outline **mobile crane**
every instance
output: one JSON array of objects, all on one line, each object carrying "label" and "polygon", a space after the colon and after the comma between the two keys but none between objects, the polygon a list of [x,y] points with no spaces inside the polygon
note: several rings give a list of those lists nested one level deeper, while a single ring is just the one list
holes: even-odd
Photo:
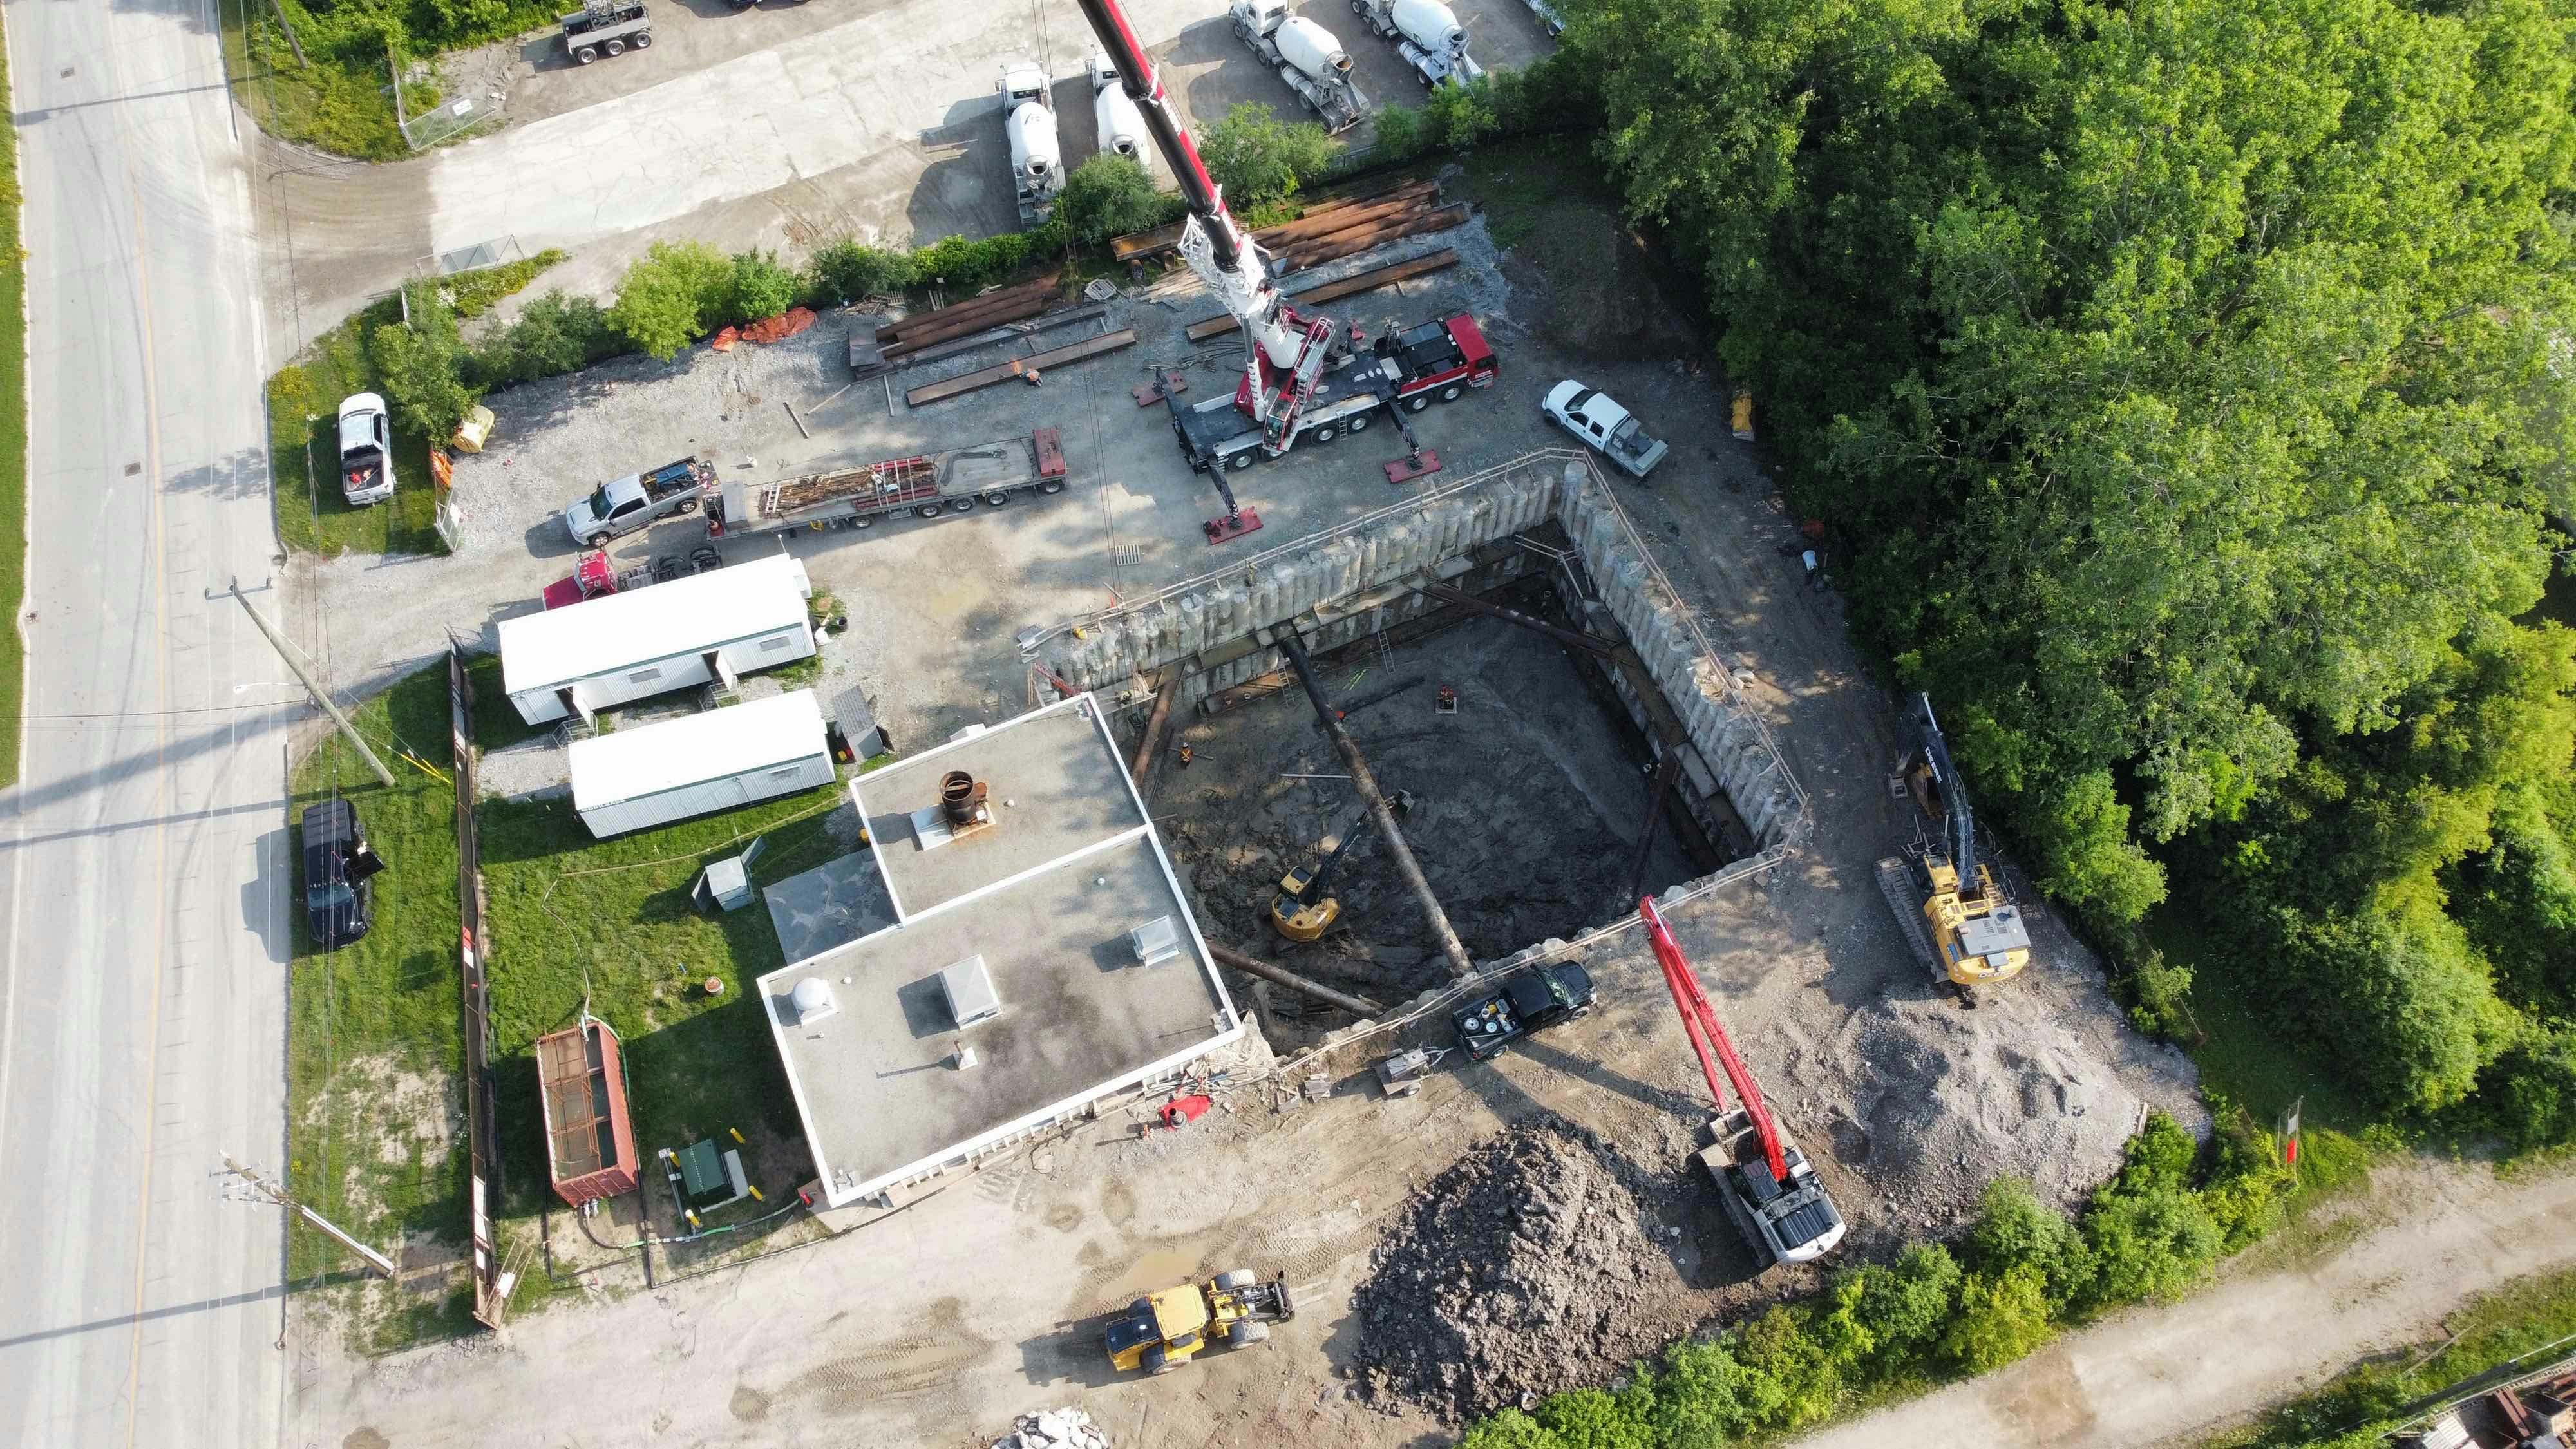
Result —
[{"label": "mobile crane", "polygon": [[[1719,1111],[1711,1126],[1713,1144],[1696,1155],[1715,1183],[1726,1210],[1762,1265],[1813,1262],[1841,1241],[1848,1227],[1803,1154],[1783,1139],[1750,1072],[1737,1053],[1651,896],[1640,900],[1639,914]],[[1730,1113],[1719,1080],[1720,1063],[1741,1107]]]},{"label": "mobile crane", "polygon": [[[1273,457],[1288,451],[1299,437],[1298,423],[1332,357],[1338,329],[1330,318],[1299,313],[1273,284],[1262,251],[1231,215],[1174,111],[1161,78],[1115,0],[1080,0],[1080,5],[1120,82],[1178,181],[1189,212],[1178,247],[1186,265],[1239,323],[1248,349],[1234,404],[1263,431],[1263,449]],[[1220,471],[1211,472],[1227,512],[1203,525],[1210,543],[1223,542],[1260,527],[1257,513],[1242,509]]]},{"label": "mobile crane", "polygon": [[1874,874],[1912,951],[1939,983],[1956,991],[1964,1005],[1975,1006],[1974,989],[2010,979],[2028,964],[2032,939],[2022,914],[1977,855],[1976,825],[1927,693],[1918,696],[1916,715],[1922,741],[1902,770],[1905,789],[1939,830],[1938,840],[1917,842],[1911,864],[1900,856],[1880,859]]}]

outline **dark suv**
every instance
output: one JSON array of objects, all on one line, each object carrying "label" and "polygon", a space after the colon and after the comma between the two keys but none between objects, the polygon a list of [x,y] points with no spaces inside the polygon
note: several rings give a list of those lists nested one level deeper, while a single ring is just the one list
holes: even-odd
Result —
[{"label": "dark suv", "polygon": [[1578,961],[1530,966],[1506,978],[1499,989],[1460,1006],[1452,1013],[1459,1044],[1473,1061],[1489,1059],[1518,1037],[1579,1017],[1591,1009],[1596,995],[1591,977]]},{"label": "dark suv", "polygon": [[366,842],[354,805],[345,800],[327,800],[306,807],[300,817],[308,934],[317,948],[328,951],[364,938],[371,924],[371,877],[385,867]]}]

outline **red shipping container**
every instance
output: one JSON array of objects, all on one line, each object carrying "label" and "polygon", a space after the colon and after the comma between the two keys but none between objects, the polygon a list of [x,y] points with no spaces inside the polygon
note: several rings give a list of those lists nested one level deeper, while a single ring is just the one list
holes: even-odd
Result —
[{"label": "red shipping container", "polygon": [[535,1044],[549,1157],[549,1178],[559,1196],[571,1206],[632,1191],[638,1186],[638,1159],[626,1095],[618,1038],[604,1022],[586,1017],[576,1026],[539,1038]]}]

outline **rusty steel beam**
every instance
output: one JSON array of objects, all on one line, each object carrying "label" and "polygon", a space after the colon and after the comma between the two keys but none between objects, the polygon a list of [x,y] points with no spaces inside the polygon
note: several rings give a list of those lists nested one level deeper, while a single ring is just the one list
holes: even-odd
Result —
[{"label": "rusty steel beam", "polygon": [[1615,659],[1617,645],[1589,634],[1562,627],[1517,610],[1491,602],[1442,582],[1426,578],[1414,584],[1417,590],[1439,600],[1480,613],[1535,631],[1570,647],[1581,649],[1605,659]]},{"label": "rusty steel beam", "polygon": [[1304,648],[1293,627],[1284,624],[1273,629],[1276,643],[1296,671],[1317,715],[1351,773],[1356,790],[1368,806],[1399,872],[1425,908],[1436,941],[1455,975],[1462,978],[1474,975],[1475,965],[1422,872],[1391,806],[1377,784],[1362,754],[1324,694]]},{"label": "rusty steel beam", "polygon": [[1384,1008],[1364,998],[1339,991],[1288,969],[1215,942],[1209,942],[1210,953],[1219,962],[1293,990],[1363,1018],[1373,1018],[1384,1015]]},{"label": "rusty steel beam", "polygon": [[1636,899],[1641,896],[1649,855],[1670,796],[1681,773],[1679,749],[1664,750],[1651,787],[1645,818],[1634,857],[1625,899]]},{"label": "rusty steel beam", "polygon": [[1131,779],[1140,793],[1145,786],[1182,680],[1182,671],[1175,666],[1171,678],[1157,692],[1155,704],[1144,730],[1141,743],[1131,768]]}]

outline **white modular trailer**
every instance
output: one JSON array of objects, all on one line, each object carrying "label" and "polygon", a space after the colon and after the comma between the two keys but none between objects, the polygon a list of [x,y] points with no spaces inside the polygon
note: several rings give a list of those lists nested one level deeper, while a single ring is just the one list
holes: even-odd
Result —
[{"label": "white modular trailer", "polygon": [[575,811],[596,837],[604,838],[834,783],[837,779],[818,696],[809,689],[573,742],[568,753]]},{"label": "white modular trailer", "polygon": [[806,602],[812,590],[802,563],[782,553],[503,621],[499,625],[504,688],[524,721],[539,726],[672,691],[732,680],[742,674],[811,657],[817,649]]}]

